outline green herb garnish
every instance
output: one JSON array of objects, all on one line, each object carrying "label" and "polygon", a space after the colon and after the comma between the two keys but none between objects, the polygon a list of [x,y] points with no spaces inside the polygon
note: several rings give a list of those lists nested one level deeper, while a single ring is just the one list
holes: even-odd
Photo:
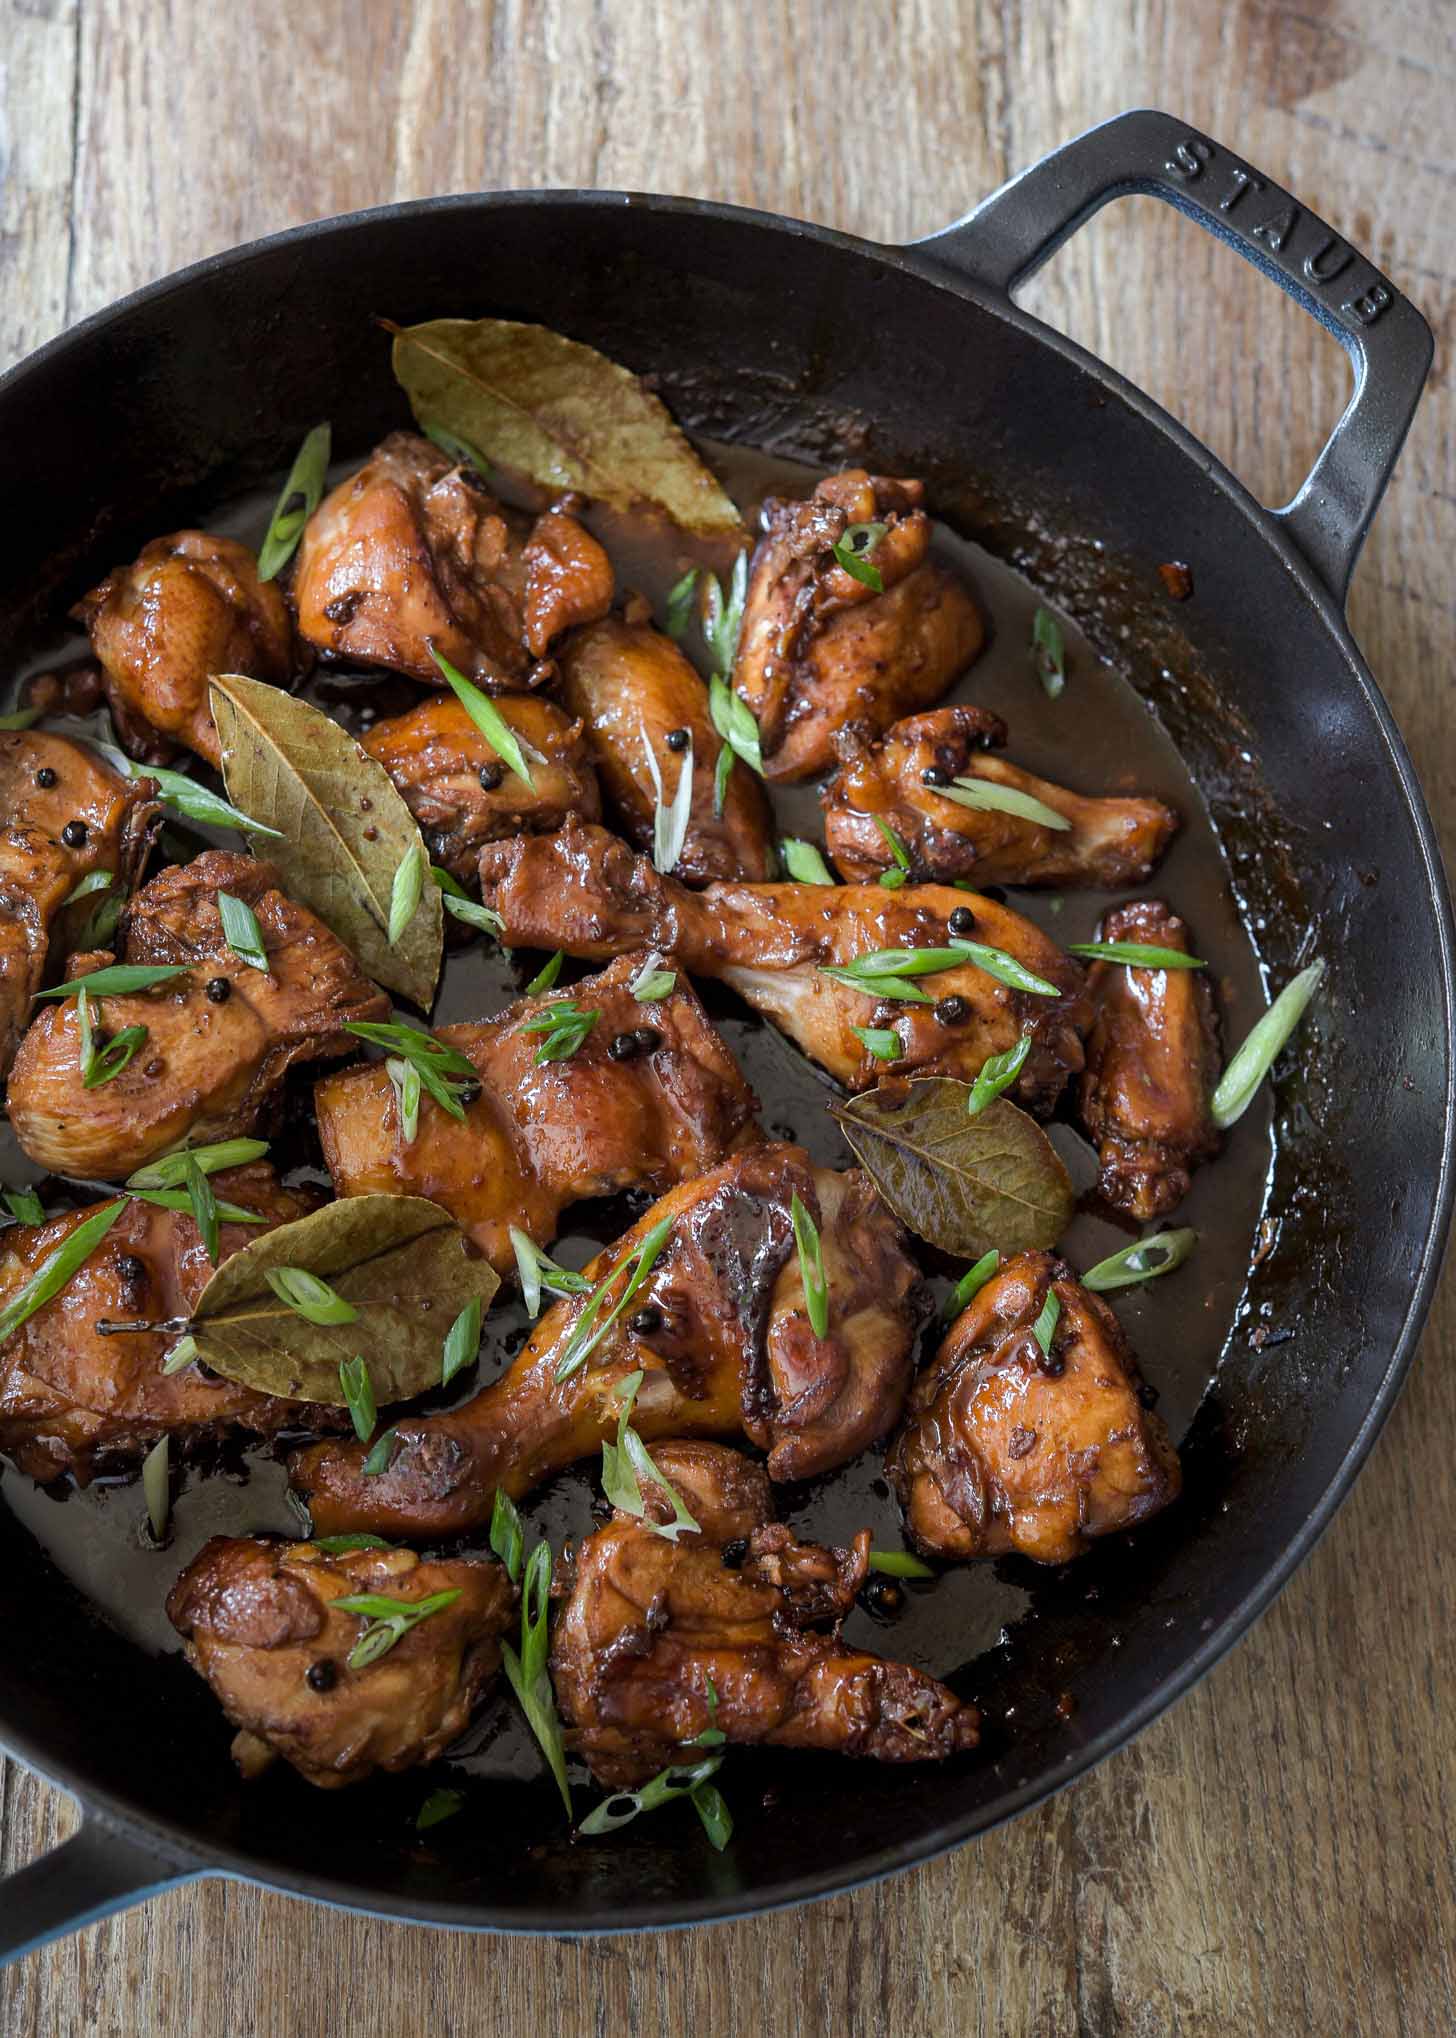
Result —
[{"label": "green herb garnish", "polygon": [[691,736],[683,753],[677,785],[671,803],[666,803],[661,773],[646,730],[643,726],[640,731],[655,796],[653,827],[653,864],[660,874],[668,875],[674,870],[681,857],[691,817],[694,758]]},{"label": "green herb garnish", "polygon": [[397,1057],[387,1057],[384,1066],[394,1092],[397,1117],[402,1141],[407,1146],[412,1144],[417,1135],[422,1091],[422,1083],[418,1066]]},{"label": "green herb garnish", "polygon": [[925,994],[907,980],[971,964],[1011,987],[1032,994],[1051,997],[1061,996],[1056,986],[1035,975],[1008,953],[993,946],[952,938],[952,946],[874,951],[842,966],[820,965],[821,973],[865,991],[869,995],[929,1003]]},{"label": "green herb garnish", "polygon": [[347,1659],[350,1668],[358,1670],[368,1667],[386,1654],[414,1627],[451,1604],[461,1596],[461,1588],[451,1588],[428,1595],[417,1601],[407,1601],[370,1593],[338,1597],[329,1602],[333,1610],[367,1616],[369,1623]]},{"label": "green herb garnish", "polygon": [[[446,911],[465,924],[499,939],[503,928],[503,923],[499,914],[482,903],[442,888],[442,903]],[[431,873],[438,877],[439,872]]]},{"label": "green herb garnish", "polygon": [[382,1476],[390,1469],[397,1437],[397,1427],[392,1426],[381,1434],[362,1462],[360,1475],[368,1477]]},{"label": "green herb garnish", "polygon": [[512,1583],[519,1582],[524,1552],[524,1529],[520,1513],[514,1502],[503,1488],[497,1488],[494,1496],[489,1534],[491,1549],[504,1566]]},{"label": "green herb garnish", "polygon": [[160,966],[117,964],[103,967],[87,975],[35,994],[38,999],[63,998],[76,994],[84,988],[91,997],[135,994],[152,988],[175,977],[188,973],[188,965]]},{"label": "green herb garnish", "polygon": [[721,1746],[726,1742],[726,1734],[716,1725],[719,1701],[714,1681],[710,1678],[706,1680],[706,1698],[710,1724],[690,1739],[687,1745],[710,1747]]},{"label": "green herb garnish", "polygon": [[763,766],[760,731],[751,710],[720,675],[715,674],[709,684],[710,715],[717,733],[731,752],[759,775],[763,776]]},{"label": "green herb garnish", "polygon": [[335,1535],[313,1538],[313,1547],[328,1554],[335,1555],[365,1549],[388,1549],[392,1547],[386,1539],[368,1532],[351,1532]]},{"label": "green herb garnish", "polygon": [[1185,1228],[1153,1234],[1130,1244],[1101,1261],[1080,1277],[1083,1286],[1094,1292],[1103,1292],[1142,1282],[1173,1270],[1191,1254],[1197,1240],[1197,1230]]},{"label": "green herb garnish", "polygon": [[1021,1070],[1033,1045],[1030,1034],[1022,1036],[1012,1048],[987,1058],[974,1080],[967,1106],[968,1115],[976,1116],[1013,1084]]},{"label": "green herb garnish", "polygon": [[33,1188],[5,1189],[4,1201],[12,1216],[20,1223],[27,1226],[41,1226],[46,1220],[43,1206],[37,1192]]},{"label": "green herb garnish", "polygon": [[224,939],[231,950],[248,965],[265,974],[269,973],[269,964],[261,929],[255,914],[247,904],[233,895],[219,891],[217,901]]},{"label": "green herb garnish", "polygon": [[444,1341],[442,1365],[441,1384],[446,1385],[466,1366],[477,1358],[481,1338],[482,1306],[480,1296],[475,1296],[469,1301],[456,1318]]},{"label": "green herb garnish", "polygon": [[828,1289],[818,1228],[795,1189],[791,1196],[791,1217],[810,1324],[816,1337],[823,1339],[828,1333]]},{"label": "green herb garnish", "polygon": [[500,711],[486,694],[457,670],[434,646],[429,645],[430,656],[472,721],[500,760],[534,791],[534,785],[522,744]]},{"label": "green herb garnish", "polygon": [[574,998],[559,1000],[521,1023],[515,1030],[544,1036],[533,1058],[538,1065],[571,1058],[581,1047],[601,1016],[597,1008],[582,1009]]},{"label": "green herb garnish", "polygon": [[1055,616],[1044,607],[1037,607],[1033,622],[1031,649],[1033,667],[1048,697],[1054,700],[1063,692],[1066,681],[1065,653],[1063,632]]},{"label": "green herb garnish", "polygon": [[890,1576],[915,1579],[930,1579],[936,1575],[932,1568],[910,1553],[903,1551],[882,1551],[871,1548],[868,1559],[868,1567],[870,1571]]},{"label": "green herb garnish", "polygon": [[455,1049],[422,1029],[391,1022],[348,1022],[344,1030],[403,1059],[417,1070],[425,1091],[450,1115],[463,1123],[466,1114],[460,1093],[464,1088],[477,1089],[480,1081],[473,1064]]},{"label": "green herb garnish", "polygon": [[654,953],[647,960],[628,986],[631,995],[641,1003],[660,1002],[672,994],[676,986],[677,972],[661,967],[661,957]]},{"label": "green herb garnish", "polygon": [[892,1028],[863,1027],[851,1025],[850,1030],[861,1042],[872,1056],[880,1060],[891,1061],[901,1058],[903,1049],[899,1036]]},{"label": "green herb garnish", "polygon": [[217,1265],[220,1251],[220,1219],[219,1206],[206,1173],[198,1164],[194,1156],[185,1156],[183,1185],[193,1217],[211,1264]]},{"label": "green herb garnish", "polygon": [[946,1297],[941,1313],[943,1321],[949,1321],[962,1312],[998,1270],[1000,1257],[999,1250],[992,1248],[972,1265]]},{"label": "green herb garnish", "polygon": [[563,1735],[547,1665],[549,1618],[549,1593],[552,1564],[550,1545],[544,1541],[537,1543],[524,1570],[521,1599],[521,1646],[519,1655],[509,1642],[502,1642],[502,1656],[507,1678],[556,1780],[568,1817],[572,1814],[571,1792],[566,1772]]},{"label": "green herb garnish", "polygon": [[[630,1414],[645,1373],[640,1368],[620,1381],[613,1391],[620,1404],[616,1443],[603,1439],[601,1481],[604,1494],[614,1507],[644,1522],[651,1532],[675,1543],[684,1532],[698,1532],[700,1527],[668,1480],[659,1472],[638,1432],[630,1426]],[[643,1477],[657,1488],[673,1509],[673,1521],[666,1525],[650,1520],[640,1482]]]},{"label": "green herb garnish", "polygon": [[126,1027],[109,1040],[98,1040],[92,1029],[88,995],[84,981],[77,994],[77,1011],[80,1046],[79,1066],[84,1089],[90,1090],[103,1086],[122,1073],[148,1038],[148,1029],[139,1023]]},{"label": "green herb garnish", "polygon": [[716,1754],[690,1766],[670,1765],[635,1792],[617,1792],[602,1800],[577,1829],[584,1836],[603,1836],[614,1832],[640,1815],[686,1798],[693,1803],[713,1847],[721,1851],[731,1836],[732,1823],[720,1794],[714,1789],[707,1793],[708,1780],[718,1772],[724,1758]]},{"label": "green herb garnish", "polygon": [[266,1270],[265,1277],[272,1290],[289,1309],[309,1323],[323,1327],[340,1326],[357,1321],[359,1311],[324,1280],[309,1270],[294,1266]]},{"label": "green herb garnish", "polygon": [[666,603],[666,632],[675,641],[679,641],[685,636],[693,618],[695,593],[702,569],[693,566],[679,578],[668,592]]},{"label": "green herb garnish", "polygon": [[1065,832],[1071,830],[1072,822],[1042,801],[1018,789],[975,777],[959,776],[951,785],[934,788],[936,796],[970,809],[1000,811],[1052,831]]},{"label": "green herb garnish", "polygon": [[787,876],[792,881],[823,886],[832,886],[836,883],[819,848],[810,842],[797,838],[785,838],[779,842],[779,855]]},{"label": "green herb garnish", "polygon": [[415,1823],[416,1831],[422,1833],[457,1814],[465,1803],[464,1792],[448,1788],[440,1788],[432,1792],[421,1805]]},{"label": "green herb garnish", "polygon": [[547,961],[526,987],[525,996],[533,996],[543,994],[553,988],[560,975],[565,959],[563,950],[558,950]]},{"label": "green herb garnish", "polygon": [[1166,947],[1119,941],[1098,941],[1067,946],[1067,952],[1080,958],[1148,969],[1201,969],[1207,967],[1205,962],[1182,951]]},{"label": "green herb garnish", "polygon": [[[195,1215],[193,1199],[186,1188],[163,1190],[130,1190],[132,1200],[141,1202],[153,1207],[175,1211],[186,1211]],[[251,1224],[265,1224],[271,1221],[266,1216],[223,1199],[214,1197],[214,1206],[219,1219],[226,1223]]]},{"label": "green herb garnish", "polygon": [[510,1225],[509,1234],[521,1283],[523,1302],[528,1315],[534,1319],[539,1313],[543,1288],[559,1296],[591,1293],[591,1284],[584,1275],[561,1266],[535,1244],[521,1228]]},{"label": "green herb garnish", "polygon": [[63,902],[63,906],[68,906],[96,893],[109,890],[115,880],[115,874],[108,870],[95,870],[82,877]]},{"label": "green herb garnish", "polygon": [[422,899],[429,862],[422,840],[416,836],[397,868],[392,883],[387,938],[390,948],[397,945],[413,919]]},{"label": "green herb garnish", "polygon": [[43,711],[38,707],[28,707],[0,714],[0,731],[11,732],[28,729],[41,719]]},{"label": "green herb garnish", "polygon": [[900,889],[907,881],[911,872],[911,862],[906,844],[895,830],[878,815],[871,817],[891,854],[894,866],[880,875],[879,883],[884,889]]},{"label": "green herb garnish", "polygon": [[247,831],[251,834],[282,839],[282,831],[258,822],[233,806],[223,797],[198,784],[183,773],[155,765],[138,765],[113,745],[97,744],[98,748],[112,766],[124,776],[134,779],[151,778],[157,785],[159,799],[164,806],[194,823]]},{"label": "green herb garnish", "polygon": [[362,1355],[339,1363],[340,1386],[359,1441],[368,1444],[377,1421],[377,1405],[371,1376]]},{"label": "green herb garnish", "polygon": [[326,422],[313,428],[305,437],[282,489],[258,556],[259,580],[271,582],[292,557],[307,522],[322,500],[331,450],[331,427]]},{"label": "green herb garnish", "polygon": [[727,597],[715,575],[707,574],[704,628],[704,636],[713,658],[716,671],[726,677],[731,674],[736,657],[746,599],[748,572],[748,552],[742,549],[735,560]]},{"label": "green herb garnish", "polygon": [[1050,1359],[1053,1341],[1062,1311],[1062,1305],[1054,1290],[1049,1287],[1043,1307],[1033,1326],[1033,1333],[1044,1354]]},{"label": "green herb garnish", "polygon": [[490,468],[484,456],[468,441],[441,425],[431,422],[422,422],[421,428],[425,435],[458,465],[469,466],[483,478],[489,478]]},{"label": "green herb garnish", "polygon": [[834,558],[844,571],[878,595],[884,592],[883,578],[878,568],[871,563],[871,555],[888,531],[885,523],[852,523],[832,548]]},{"label": "green herb garnish", "polygon": [[[622,1260],[616,1263],[588,1297],[556,1368],[555,1379],[558,1384],[574,1374],[608,1334],[647,1279],[673,1228],[676,1218],[669,1216],[659,1221]],[[597,1320],[611,1285],[624,1273],[629,1276],[620,1296],[598,1326]]]},{"label": "green herb garnish", "polygon": [[189,1334],[183,1336],[167,1355],[161,1367],[162,1376],[172,1376],[184,1370],[196,1360],[198,1349],[196,1338]]},{"label": "green herb garnish", "polygon": [[269,1151],[268,1141],[241,1137],[235,1139],[177,1150],[139,1168],[128,1178],[125,1186],[131,1190],[157,1190],[174,1188],[185,1181],[190,1163],[208,1175],[248,1164],[264,1157]]},{"label": "green herb garnish", "polygon": [[1292,980],[1254,1026],[1229,1063],[1211,1099],[1211,1118],[1218,1129],[1227,1130],[1242,1116],[1313,997],[1324,972],[1324,961],[1316,961]]},{"label": "green herb garnish", "polygon": [[59,1292],[101,1242],[127,1206],[123,1200],[103,1207],[85,1220],[50,1252],[22,1287],[0,1311],[0,1344],[6,1340]]}]

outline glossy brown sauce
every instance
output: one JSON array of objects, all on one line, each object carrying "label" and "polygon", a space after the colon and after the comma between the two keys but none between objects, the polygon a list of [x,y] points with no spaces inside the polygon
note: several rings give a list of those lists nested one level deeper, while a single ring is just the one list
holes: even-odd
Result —
[{"label": "glossy brown sauce", "polygon": [[[1158,794],[1182,814],[1184,827],[1146,893],[1165,898],[1188,920],[1217,988],[1226,1053],[1264,1005],[1256,952],[1239,916],[1223,855],[1195,783],[1151,708],[1063,617],[1069,679],[1060,699],[1049,701],[1033,671],[1028,647],[1039,594],[991,553],[940,528],[936,548],[974,586],[990,628],[987,649],[948,699],[974,701],[1005,717],[1010,759],[1084,793],[1135,792]],[[173,1517],[165,1549],[152,1546],[139,1480],[99,1481],[86,1491],[40,1490],[6,1464],[0,1467],[0,1497],[35,1539],[37,1560],[53,1562],[123,1634],[152,1651],[179,1648],[162,1606],[173,1579],[211,1534],[305,1531],[275,1451],[262,1447],[173,1470]],[[1220,1159],[1200,1173],[1173,1222],[1199,1229],[1197,1253],[1177,1274],[1112,1296],[1175,1439],[1181,1438],[1217,1367],[1243,1288],[1272,1158],[1268,1110],[1254,1109],[1233,1132]],[[933,1584],[900,1587],[898,1610],[857,1608],[846,1625],[849,1640],[904,1659],[994,1703],[1001,1636],[1030,1612],[1048,1575],[1019,1560],[947,1569]],[[819,1162],[843,1167],[852,1160],[824,1106],[836,1089],[766,1022],[718,985],[697,987],[760,1099],[762,1122],[773,1136],[799,1140]],[[841,1543],[866,1525],[881,1548],[902,1548],[900,1521],[877,1451],[809,1487],[780,1489],[781,1512],[805,1535]],[[542,958],[521,952],[512,958],[480,942],[450,954],[433,1016],[436,1024],[487,1017],[522,990]],[[454,1757],[479,1776],[537,1773],[536,1747],[504,1690],[488,1702]],[[637,588],[658,604],[695,553],[680,540],[647,544],[617,521],[592,517],[617,566],[619,589]],[[420,697],[409,681],[324,672],[313,678],[307,695],[356,731]],[[753,526],[766,493],[807,494],[813,470],[736,446],[705,447]],[[591,1527],[597,1465],[590,1461],[554,1480],[523,1506],[529,1528],[559,1544]],[[1106,904],[1130,894],[1016,892],[1011,903],[1063,943],[1091,939]],[[621,1198],[569,1212],[556,1256],[576,1266],[619,1233],[648,1199]],[[520,1304],[504,1289],[487,1322],[481,1369],[439,1400],[462,1400],[514,1358],[529,1327]],[[322,1178],[309,1123],[307,1078],[294,1082],[275,1158],[288,1175]],[[1083,1269],[1127,1241],[1132,1229],[1084,1206],[1063,1241],[1066,1258]],[[772,792],[779,832],[823,840],[813,786]],[[1084,1198],[1096,1179],[1095,1154],[1068,1122],[1051,1133]],[[257,542],[272,506],[272,496],[229,505],[209,526]],[[0,1181],[12,1184],[37,1178],[6,1130],[0,1132]],[[53,635],[38,645],[27,670],[85,649],[78,641]],[[938,1302],[956,1269],[928,1251],[921,1255]],[[203,836],[175,822],[169,855],[189,855]],[[567,982],[590,966],[567,964]]]}]

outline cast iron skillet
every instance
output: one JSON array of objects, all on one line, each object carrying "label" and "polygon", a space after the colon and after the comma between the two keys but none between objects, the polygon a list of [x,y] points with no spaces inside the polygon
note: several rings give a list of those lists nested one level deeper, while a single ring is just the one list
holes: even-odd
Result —
[{"label": "cast iron skillet", "polygon": [[[950,1770],[819,1764],[791,1816],[744,1808],[728,1855],[672,1840],[633,1849],[518,1845],[528,1800],[505,1787],[500,1827],[447,1864],[363,1806],[302,1820],[238,1789],[211,1733],[191,1731],[213,1701],[179,1664],[148,1659],[97,1618],[0,1509],[0,1734],[9,1750],[82,1800],[84,1823],[64,1846],[9,1878],[0,1907],[0,1949],[12,1953],[174,1882],[214,1872],[405,1920],[562,1934],[719,1919],[829,1893],[936,1855],[1038,1801],[1123,1743],[1201,1676],[1268,1603],[1330,1519],[1392,1405],[1422,1323],[1447,1227],[1452,1139],[1452,918],[1437,849],[1407,755],[1342,619],[1348,575],[1409,423],[1432,353],[1426,323],[1382,276],[1268,180],[1166,114],[1136,111],[1067,145],[954,226],[904,251],[721,206],[600,192],[448,197],[320,223],[203,263],[80,325],[0,381],[9,500],[26,506],[0,556],[0,655],[137,543],[279,470],[317,417],[331,416],[338,450],[360,453],[400,412],[371,315],[521,315],[563,329],[656,378],[680,418],[699,430],[833,457],[851,420],[866,420],[865,464],[927,475],[933,502],[1033,576],[1132,674],[1183,748],[1224,835],[1241,903],[1277,981],[1311,948],[1331,961],[1318,1024],[1278,1096],[1281,1136],[1268,1207],[1279,1245],[1253,1275],[1220,1370],[1184,1444],[1187,1497],[1152,1533],[1046,1587],[1013,1641],[1023,1702],[1014,1741]],[[1158,194],[1239,248],[1343,341],[1358,377],[1353,399],[1294,503],[1269,513],[1143,395],[1012,305],[1008,292],[1102,203],[1131,191]],[[1168,558],[1195,562],[1196,599],[1175,612],[1155,576]],[[1064,1689],[1077,1700],[1073,1731],[1050,1703]],[[1196,316],[1170,304],[1136,316]]]}]

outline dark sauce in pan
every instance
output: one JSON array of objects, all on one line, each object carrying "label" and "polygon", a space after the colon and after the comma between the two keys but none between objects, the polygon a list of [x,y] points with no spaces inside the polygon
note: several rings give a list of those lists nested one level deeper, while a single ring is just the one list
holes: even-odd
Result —
[{"label": "dark sauce in pan", "polygon": [[[1068,684],[1056,702],[1045,696],[1028,655],[1033,616],[1043,597],[992,554],[941,527],[936,547],[973,585],[989,625],[987,649],[948,699],[970,699],[1001,714],[1010,729],[1007,756],[1082,792],[1157,793],[1181,813],[1184,826],[1146,893],[1166,898],[1189,922],[1217,989],[1226,1053],[1264,1006],[1256,952],[1241,921],[1218,840],[1194,780],[1150,707],[1064,618]],[[46,1491],[0,1463],[0,1497],[34,1538],[37,1562],[50,1561],[124,1634],[151,1652],[179,1650],[162,1605],[176,1575],[214,1533],[306,1533],[302,1515],[289,1496],[279,1448],[225,1449],[174,1467],[172,1517],[164,1549],[153,1545],[136,1473]],[[1195,1175],[1191,1193],[1171,1222],[1199,1230],[1197,1253],[1176,1274],[1112,1296],[1175,1439],[1181,1439],[1216,1370],[1243,1291],[1272,1159],[1268,1111],[1254,1108],[1229,1137],[1222,1157]],[[1014,1748],[1009,1639],[1044,1599],[1064,1604],[1068,1577],[1012,1559],[947,1569],[933,1582],[870,1591],[846,1624],[849,1640],[939,1674],[989,1709],[986,1760]],[[799,1140],[819,1162],[842,1167],[853,1161],[824,1105],[837,1089],[772,1027],[719,985],[699,983],[700,995],[760,1098],[762,1123],[771,1136]],[[779,1491],[780,1512],[804,1535],[841,1542],[866,1525],[880,1548],[904,1546],[879,1449],[823,1480]],[[522,990],[542,958],[478,943],[450,952],[433,1016],[435,1024],[487,1016]],[[477,1777],[534,1776],[541,1769],[533,1740],[502,1685],[450,1758]],[[1082,1269],[1128,1241],[1135,1228],[1095,1207],[1095,1154],[1069,1121],[1050,1129],[1083,1200],[1062,1249]],[[705,561],[680,539],[645,545],[638,532],[593,516],[617,566],[619,589],[640,589],[662,609],[667,589],[687,565]],[[414,702],[420,691],[404,679],[318,671],[306,694],[355,731]],[[764,495],[808,493],[815,470],[739,446],[704,447],[753,526]],[[600,1506],[594,1460],[557,1477],[523,1505],[529,1528],[559,1545],[589,1529]],[[1101,912],[1128,893],[1019,891],[1011,903],[1063,943],[1094,938]],[[487,1320],[481,1365],[437,1402],[462,1400],[511,1363],[529,1329],[520,1303],[505,1286]],[[623,1230],[649,1201],[644,1195],[576,1206],[554,1251],[575,1266]],[[273,1158],[289,1178],[323,1179],[308,1119],[308,1072],[295,1074]],[[823,839],[813,786],[772,793],[780,833]],[[229,505],[208,524],[257,543],[272,505],[272,496]],[[38,1175],[0,1128],[0,1181],[15,1185]],[[51,636],[27,664],[34,669],[85,649],[76,639]],[[920,1255],[938,1304],[957,1268],[928,1250]],[[172,855],[190,854],[205,837],[173,821]],[[227,1728],[219,1712],[217,1760],[226,1761]],[[927,1328],[922,1357],[934,1350],[939,1321]],[[565,982],[591,967],[567,963]],[[484,1549],[483,1535],[456,1546]]]}]

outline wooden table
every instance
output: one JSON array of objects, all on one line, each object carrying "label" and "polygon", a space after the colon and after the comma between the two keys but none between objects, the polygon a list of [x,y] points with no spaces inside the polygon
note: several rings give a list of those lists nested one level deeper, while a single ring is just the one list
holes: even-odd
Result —
[{"label": "wooden table", "polygon": [[[0,366],[130,288],[205,253],[314,216],[436,191],[522,185],[622,185],[739,200],[893,240],[933,229],[1058,140],[1133,103],[1167,105],[1237,148],[1341,227],[1423,305],[1439,334],[1436,374],[1355,581],[1353,624],[1413,746],[1433,806],[1455,823],[1456,444],[1449,358],[1456,193],[1456,8],[1447,0],[901,0],[572,0],[256,1],[4,0],[0,23]],[[330,1914],[280,1898],[212,1883],[170,1896],[31,1958],[0,1979],[4,2038],[197,2034],[625,2033],[700,2038],[747,2031],[948,2034],[1434,2034],[1456,2028],[1451,1501],[1456,1379],[1448,1369],[1456,1288],[1447,1281],[1411,1387],[1338,1524],[1262,1625],[1190,1698],[1087,1782],[960,1855],[853,1897],[735,1927],[583,1945],[467,1939]],[[1108,211],[1035,284],[1030,301],[1169,404],[1267,501],[1289,493],[1344,400],[1348,370],[1330,339],[1226,252],[1149,200]],[[75,1822],[66,1800],[9,1764],[0,1802],[6,1868],[57,1842]]]}]

